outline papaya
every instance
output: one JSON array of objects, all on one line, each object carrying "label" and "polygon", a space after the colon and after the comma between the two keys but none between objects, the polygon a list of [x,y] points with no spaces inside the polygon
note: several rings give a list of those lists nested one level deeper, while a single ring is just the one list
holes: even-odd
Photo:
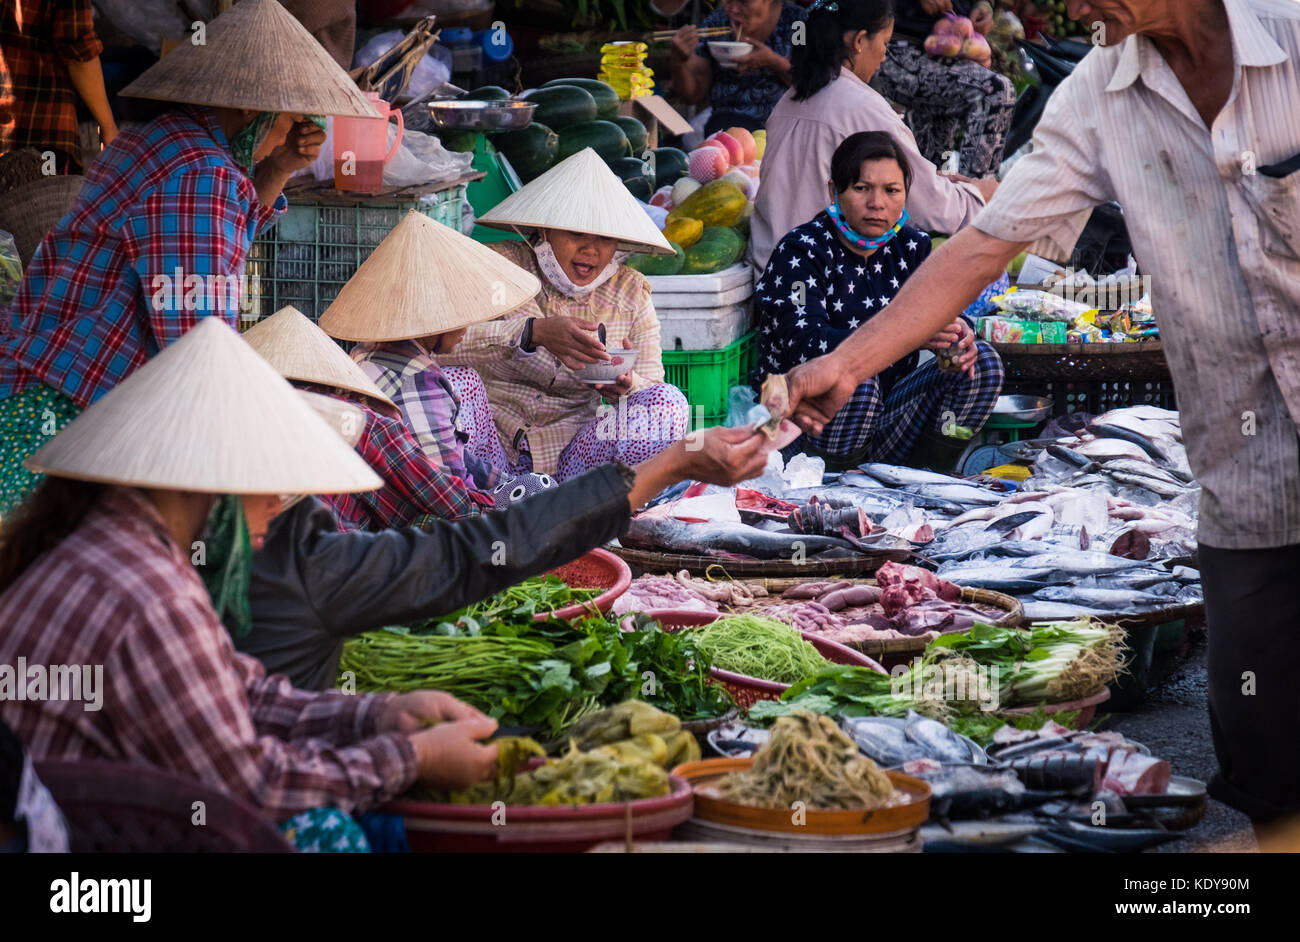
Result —
[{"label": "papaya", "polygon": [[700,220],[707,227],[729,228],[735,225],[742,216],[748,201],[744,193],[733,183],[718,180],[706,184],[686,198],[674,211],[678,216],[687,216]]},{"label": "papaya", "polygon": [[704,224],[698,219],[670,214],[663,232],[666,239],[679,245],[683,248],[689,248],[699,241],[704,232]]},{"label": "papaya", "polygon": [[719,227],[705,227],[701,239],[686,252],[685,262],[681,270],[680,274],[711,274],[732,266],[740,259],[745,250],[745,240],[734,229]]}]

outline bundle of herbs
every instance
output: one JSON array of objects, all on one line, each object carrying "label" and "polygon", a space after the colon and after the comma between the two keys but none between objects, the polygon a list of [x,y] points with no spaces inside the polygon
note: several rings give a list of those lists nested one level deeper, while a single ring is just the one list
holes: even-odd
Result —
[{"label": "bundle of herbs", "polygon": [[513,611],[484,622],[471,616],[414,627],[393,627],[363,634],[345,642],[339,671],[352,673],[358,691],[374,692],[431,689],[444,690],[487,712],[505,725],[535,728],[554,737],[575,721],[605,705],[638,698],[686,720],[723,715],[732,705],[722,688],[707,682],[710,664],[687,637],[663,632],[656,623],[640,618],[629,633],[604,617],[581,618],[571,623],[555,620],[535,621],[532,612],[515,615]]}]

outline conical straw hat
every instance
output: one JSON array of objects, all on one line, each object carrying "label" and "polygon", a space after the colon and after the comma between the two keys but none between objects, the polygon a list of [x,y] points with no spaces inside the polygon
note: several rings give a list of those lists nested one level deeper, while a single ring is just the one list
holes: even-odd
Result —
[{"label": "conical straw hat", "polygon": [[261,321],[243,333],[243,339],[285,378],[344,389],[370,398],[395,411],[397,407],[344,351],[323,331],[293,306],[286,306],[272,316]]},{"label": "conical straw hat", "polygon": [[485,246],[412,210],[371,253],[320,318],[320,327],[332,337],[350,341],[381,342],[416,338],[447,332],[502,316],[526,303],[540,291],[540,282],[531,274]]},{"label": "conical straw hat", "polygon": [[31,470],[62,477],[135,486],[220,494],[345,493],[377,489],[383,481],[261,356],[256,355],[220,318],[208,317],[110,391],[23,463]]},{"label": "conical straw hat", "polygon": [[296,390],[298,394],[344,441],[349,447],[354,448],[360,440],[365,423],[365,414],[359,406],[342,399],[306,390]]},{"label": "conical straw hat", "polygon": [[119,93],[123,96],[256,111],[377,118],[381,116],[349,77],[312,35],[275,0],[243,0],[207,24],[203,45],[195,45],[193,36],[162,58]]},{"label": "conical straw hat", "polygon": [[478,224],[506,230],[531,230],[550,228],[586,233],[618,239],[619,250],[652,254],[674,254],[671,246],[626,187],[591,148],[586,148],[561,162],[517,191],[477,220]]}]

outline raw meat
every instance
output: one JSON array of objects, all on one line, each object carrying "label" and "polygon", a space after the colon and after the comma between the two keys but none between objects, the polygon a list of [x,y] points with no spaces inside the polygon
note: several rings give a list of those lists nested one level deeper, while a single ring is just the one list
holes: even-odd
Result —
[{"label": "raw meat", "polygon": [[1166,760],[1125,752],[1113,753],[1103,781],[1104,787],[1120,795],[1160,795],[1167,791],[1171,776],[1171,766]]}]

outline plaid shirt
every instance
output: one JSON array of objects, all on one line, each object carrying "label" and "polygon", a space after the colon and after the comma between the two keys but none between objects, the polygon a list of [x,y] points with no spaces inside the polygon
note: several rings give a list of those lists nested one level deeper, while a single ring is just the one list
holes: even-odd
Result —
[{"label": "plaid shirt", "polygon": [[0,315],[0,400],[41,381],[86,407],[208,314],[218,314],[237,327],[245,256],[255,235],[287,206],[282,196],[273,208],[259,204],[252,180],[236,165],[212,109],[188,108],[124,130],[90,167],[76,204],[45,237],[33,258],[7,317]]},{"label": "plaid shirt", "polygon": [[64,62],[88,62],[99,56],[103,48],[93,28],[92,0],[10,0],[0,5],[0,132],[0,154],[26,147],[55,150],[75,159],[79,151],[76,93]]},{"label": "plaid shirt", "polygon": [[356,450],[384,480],[383,487],[375,491],[328,496],[324,498],[335,510],[342,529],[374,531],[411,525],[427,514],[448,521],[476,515],[495,506],[489,495],[473,490],[467,482],[430,460],[402,420],[378,413],[366,403],[316,386],[315,390],[346,400],[362,409],[366,416],[366,423]]},{"label": "plaid shirt", "polygon": [[114,487],[72,534],[37,559],[0,598],[0,662],[18,669],[20,656],[26,659],[28,677],[35,666],[102,666],[102,709],[89,711],[85,686],[79,699],[0,699],[0,714],[38,758],[104,758],[168,768],[252,802],[276,820],[321,805],[363,810],[405,790],[416,779],[416,758],[408,736],[376,733],[376,723],[390,697],[295,691],[282,675],[267,675],[258,660],[235,651],[187,554],[173,542],[157,510],[137,490]]},{"label": "plaid shirt", "polygon": [[454,389],[430,355],[416,339],[378,344],[361,343],[353,348],[352,355],[363,371],[401,410],[406,425],[429,458],[460,478],[471,479],[482,491],[490,491],[499,483],[503,472],[465,451],[469,438],[461,423],[461,403]]},{"label": "plaid shirt", "polygon": [[518,241],[494,243],[490,247],[540,279],[543,290],[534,300],[502,318],[469,327],[465,337],[450,354],[438,354],[439,364],[472,366],[480,375],[487,389],[502,443],[511,461],[519,460],[514,438],[521,429],[527,435],[535,472],[555,474],[561,453],[580,429],[595,419],[601,395],[577,379],[550,351],[540,348],[529,355],[519,347],[525,318],[567,316],[607,324],[607,346],[634,349],[640,352],[633,375],[633,392],[664,380],[660,341],[660,326],[651,299],[651,288],[642,274],[622,265],[614,276],[583,299],[569,298],[552,287],[541,274],[531,247]]}]

